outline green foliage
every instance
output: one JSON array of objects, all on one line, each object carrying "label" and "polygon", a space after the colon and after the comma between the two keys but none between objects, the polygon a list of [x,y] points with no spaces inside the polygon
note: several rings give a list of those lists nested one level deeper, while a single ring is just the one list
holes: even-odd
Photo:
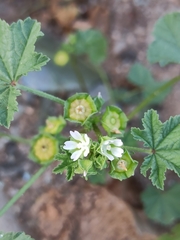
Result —
[{"label": "green foliage", "polygon": [[40,24],[35,20],[28,18],[23,21],[21,20],[15,23],[13,23],[9,26],[5,21],[0,20],[0,80],[4,82],[9,83],[12,81],[17,81],[21,76],[25,75],[30,71],[40,70],[41,67],[46,64],[49,59],[41,53],[34,52],[35,48],[34,44],[39,36],[44,36],[40,30]]},{"label": "green foliage", "polygon": [[7,127],[9,127],[10,123],[13,119],[14,112],[17,111],[17,106],[16,97],[20,95],[20,93],[15,87],[16,83],[22,75],[26,75],[30,71],[40,70],[41,66],[45,65],[48,60],[48,58],[40,53],[36,53],[34,45],[38,37],[43,35],[40,29],[40,23],[27,17],[24,21],[20,20],[16,23],[9,25],[4,21],[0,20],[0,101],[1,112],[0,117],[0,125]]},{"label": "green foliage", "polygon": [[78,56],[81,55],[86,55],[88,56],[90,61],[94,64],[98,64],[102,63],[105,59],[107,54],[107,44],[106,39],[99,30],[90,29],[88,30],[82,31],[78,31],[74,34],[71,34],[68,39],[67,43],[63,44],[62,49],[63,50],[67,51],[67,53],[72,54],[74,54]]},{"label": "green foliage", "polygon": [[[150,94],[156,90],[161,86],[164,85],[164,82],[159,82],[155,80],[152,76],[150,71],[142,65],[138,63],[135,63],[131,68],[128,74],[128,78],[130,82],[137,86],[141,88],[142,92],[142,98],[144,99]],[[167,90],[161,93],[153,99],[152,103],[160,103],[166,96],[169,93],[170,89],[167,89]],[[139,98],[139,94],[138,92],[138,96]]]},{"label": "green foliage", "polygon": [[3,240],[35,240],[29,236],[24,234],[25,233],[20,232],[16,233],[9,232],[11,233],[6,233],[0,232],[0,239]]},{"label": "green foliage", "polygon": [[180,12],[175,12],[177,13],[173,13],[167,14],[158,20],[154,28],[154,32],[155,41],[149,46],[148,53],[148,59],[151,63],[155,63],[159,62],[160,66],[164,66],[170,63],[180,63],[180,24],[179,26],[180,18]]},{"label": "green foliage", "polygon": [[180,224],[179,224],[174,227],[173,228],[170,233],[164,234],[160,237],[159,236],[158,240],[179,240],[180,238]]},{"label": "green foliage", "polygon": [[149,147],[152,153],[145,157],[145,160],[141,166],[141,173],[145,176],[148,169],[152,169],[149,177],[154,185],[158,188],[163,189],[164,187],[165,173],[167,169],[173,170],[180,177],[180,163],[179,159],[180,153],[180,140],[179,136],[180,128],[180,116],[171,117],[169,120],[164,123],[160,122],[157,112],[153,110],[148,110],[145,114],[142,120],[144,128],[144,130],[140,130],[139,128],[132,128],[131,132],[132,132],[133,136],[136,140],[144,142],[144,147]]},{"label": "green foliage", "polygon": [[180,207],[179,203],[180,193],[180,185],[178,184],[175,185],[169,189],[164,191],[159,190],[153,187],[150,187],[145,190],[142,195],[142,199],[145,209],[145,211],[148,217],[153,220],[160,223],[165,225],[173,223],[174,220],[180,219]]},{"label": "green foliage", "polygon": [[8,128],[9,128],[10,124],[10,123],[13,119],[14,113],[15,112],[18,110],[18,104],[16,100],[16,97],[20,95],[20,91],[10,85],[9,86],[5,83],[1,82],[3,83],[0,83],[0,125],[2,125]]},{"label": "green foliage", "polygon": [[70,154],[69,154],[66,152],[62,153],[60,153],[56,155],[55,159],[58,160],[62,161],[61,162],[53,171],[53,173],[58,174],[60,173],[61,175],[66,169],[66,177],[68,181],[72,179],[75,173],[75,169],[78,168],[78,162],[76,161],[72,161],[70,158]]},{"label": "green foliage", "polygon": [[90,175],[88,179],[90,183],[95,184],[104,185],[106,182],[107,177],[107,173],[106,169],[104,169],[102,170],[97,172],[97,175],[91,176]]}]

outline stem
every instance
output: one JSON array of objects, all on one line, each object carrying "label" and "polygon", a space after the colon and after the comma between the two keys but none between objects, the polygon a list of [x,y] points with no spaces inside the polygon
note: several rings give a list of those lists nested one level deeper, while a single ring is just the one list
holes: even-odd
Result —
[{"label": "stem", "polygon": [[102,81],[103,85],[105,85],[110,97],[110,102],[111,104],[115,104],[115,100],[111,85],[109,81],[109,79],[105,71],[101,68],[97,66],[92,65],[94,66],[93,67],[98,74],[100,78]]},{"label": "stem", "polygon": [[81,91],[86,92],[88,92],[88,90],[83,76],[81,71],[80,70],[78,65],[76,61],[76,57],[71,55],[71,57],[70,62],[74,72],[78,80],[81,90]]},{"label": "stem", "polygon": [[128,146],[124,146],[122,147],[130,151],[140,152],[150,154],[152,154],[152,150],[150,149],[140,148]]},{"label": "stem", "polygon": [[124,100],[122,101],[132,98],[134,96],[135,96],[140,93],[140,89],[133,89],[135,90],[131,90],[129,93],[128,91],[124,93],[119,96],[116,97],[116,99],[121,101]]},{"label": "stem", "polygon": [[180,80],[180,76],[178,76],[174,78],[167,82],[152,93],[137,106],[132,112],[127,115],[127,116],[129,120],[131,119],[146,106],[158,95],[162,92],[166,90],[168,88],[172,86],[177,82]]},{"label": "stem", "polygon": [[98,126],[94,123],[93,125],[93,129],[97,137],[98,137],[102,136],[101,132]]},{"label": "stem", "polygon": [[40,168],[36,173],[36,174],[32,176],[32,177],[12,198],[8,201],[0,211],[0,216],[1,216],[16,202],[26,191],[42,174],[47,168],[50,164],[46,165],[45,165]]},{"label": "stem", "polygon": [[13,141],[21,143],[28,144],[29,145],[31,140],[27,140],[27,139],[15,136],[9,135],[11,134],[3,133],[0,132],[0,137],[6,137]]},{"label": "stem", "polygon": [[23,85],[19,84],[16,85],[18,89],[29,92],[36,95],[41,97],[46,98],[53,101],[58,103],[62,105],[64,105],[65,101],[63,99],[56,97],[52,95],[39,90],[33,89]]}]

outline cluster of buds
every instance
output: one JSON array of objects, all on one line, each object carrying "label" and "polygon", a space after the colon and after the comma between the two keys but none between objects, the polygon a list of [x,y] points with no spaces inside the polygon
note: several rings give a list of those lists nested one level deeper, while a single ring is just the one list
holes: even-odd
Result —
[{"label": "cluster of buds", "polygon": [[[71,156],[70,157],[72,161],[78,161],[79,165],[76,165],[79,170],[81,164],[87,165],[92,167],[96,162],[97,158],[100,163],[100,157],[102,160],[102,164],[104,165],[103,159],[110,160],[110,169],[111,167],[110,175],[121,180],[130,176],[134,174],[134,171],[137,165],[137,162],[133,160],[127,151],[123,149],[123,143],[121,139],[117,139],[106,137],[101,137],[101,141],[97,144],[97,142],[95,143],[96,147],[94,147],[94,142],[89,138],[87,134],[81,134],[77,131],[70,131],[70,141],[66,141],[64,144],[63,149],[70,152]],[[83,173],[83,176],[87,176],[88,172],[83,169],[77,173]],[[99,167],[103,169],[103,166]]]},{"label": "cluster of buds", "polygon": [[[67,172],[67,179],[70,180],[76,174],[82,174],[86,179],[88,175],[96,175],[98,171],[108,167],[110,167],[110,175],[114,178],[122,180],[134,174],[134,171],[137,165],[137,162],[133,160],[127,150],[123,146],[123,141],[118,137],[122,137],[127,124],[127,118],[123,111],[119,108],[114,106],[108,106],[102,114],[101,109],[104,101],[100,93],[96,98],[92,98],[88,93],[79,93],[72,96],[65,101],[64,110],[64,116],[54,117],[49,117],[46,121],[46,126],[40,130],[40,134],[33,139],[29,157],[40,164],[46,164],[56,159],[62,162],[54,170],[55,173],[62,173],[65,169]],[[98,141],[94,141],[85,133],[81,133],[77,131],[70,131],[70,139],[65,142],[59,133],[62,131],[66,124],[65,119],[72,122],[79,123],[86,129],[97,131],[94,127],[95,125],[98,130],[98,125],[102,126],[109,136],[102,136],[97,133],[98,137]]]},{"label": "cluster of buds", "polygon": [[41,164],[46,164],[54,160],[56,154],[58,153],[59,149],[59,143],[56,137],[56,135],[60,133],[63,129],[65,127],[66,123],[65,119],[61,116],[57,117],[50,117],[46,120],[46,124],[44,128],[41,129],[40,134],[34,137],[32,141],[29,156],[32,160]]}]

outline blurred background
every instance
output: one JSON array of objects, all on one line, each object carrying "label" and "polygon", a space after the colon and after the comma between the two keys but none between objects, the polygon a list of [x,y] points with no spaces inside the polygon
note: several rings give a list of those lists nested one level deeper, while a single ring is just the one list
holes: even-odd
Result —
[{"label": "blurred background", "polygon": [[[114,104],[122,108],[126,114],[133,110],[138,104],[165,81],[179,75],[179,67],[175,64],[162,68],[158,64],[154,65],[148,63],[146,55],[148,45],[153,39],[152,33],[155,22],[166,13],[180,10],[180,2],[176,0],[73,0],[0,0],[0,18],[10,23],[30,17],[40,22],[44,36],[37,41],[36,50],[45,54],[52,60],[38,72],[31,72],[20,80],[21,84],[56,95],[64,99],[77,92],[89,92],[94,98],[100,91],[107,104]],[[86,181],[80,177],[75,177],[71,182],[67,183],[64,175],[56,176],[50,172],[55,165],[48,170],[0,220],[0,230],[7,231],[25,231],[36,239],[47,240],[79,240],[84,239],[90,240],[95,237],[101,240],[149,240],[158,239],[158,236],[170,230],[180,220],[180,209],[165,211],[167,203],[171,204],[171,200],[162,199],[166,203],[164,209],[152,205],[149,212],[145,207],[147,196],[162,196],[161,192],[154,190],[149,180],[141,175],[139,169],[135,171],[135,176],[122,182],[108,178],[106,171]],[[22,187],[37,170],[39,166],[28,159],[28,153],[29,149],[26,145],[12,141],[7,138],[0,138],[0,207]],[[18,99],[19,109],[9,130],[0,127],[1,133],[8,133],[30,139],[37,133],[40,126],[44,124],[48,116],[58,116],[63,113],[62,107],[45,99],[23,92]],[[128,129],[132,126],[141,126],[141,119],[144,112],[149,108],[157,109],[162,121],[166,121],[169,117],[180,113],[179,97],[180,93],[180,83],[161,95],[129,122]],[[179,179],[171,172],[167,172],[165,187],[167,191],[172,186],[179,183]],[[134,143],[127,130],[126,141],[130,145]],[[135,155],[135,159],[142,163],[143,155]],[[63,133],[68,135],[72,125],[69,125]],[[177,189],[176,194],[180,195],[180,190]]]}]

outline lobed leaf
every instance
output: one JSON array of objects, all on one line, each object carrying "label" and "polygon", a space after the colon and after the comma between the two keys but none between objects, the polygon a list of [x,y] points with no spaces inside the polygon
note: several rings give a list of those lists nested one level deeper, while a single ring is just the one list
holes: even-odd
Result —
[{"label": "lobed leaf", "polygon": [[179,136],[180,128],[180,116],[171,117],[169,120],[164,123],[160,122],[157,112],[153,110],[150,110],[146,112],[142,121],[143,122],[144,130],[141,130],[137,128],[132,128],[131,132],[133,136],[136,140],[143,141],[145,147],[149,147],[153,153],[145,157],[144,161],[141,167],[141,172],[145,177],[147,170],[151,169],[150,175],[149,177],[154,185],[158,188],[163,189],[165,177],[165,173],[167,169],[173,170],[180,177],[180,140]]},{"label": "lobed leaf", "polygon": [[149,46],[148,53],[148,60],[152,63],[158,63],[158,61],[161,66],[164,66],[170,63],[180,63],[180,23],[179,25],[180,19],[180,12],[175,12],[177,13],[173,13],[167,14],[158,20],[154,28],[154,32],[155,41]]},{"label": "lobed leaf", "polygon": [[35,240],[29,236],[24,234],[23,232],[13,233],[14,232],[6,233],[0,232],[0,239],[3,240]]},{"label": "lobed leaf", "polygon": [[178,224],[174,227],[173,228],[170,233],[164,234],[157,239],[158,240],[179,240],[180,238],[180,224]]},{"label": "lobed leaf", "polygon": [[17,112],[17,106],[16,97],[20,95],[20,93],[15,87],[16,83],[22,75],[26,75],[29,71],[33,71],[40,70],[41,67],[46,64],[49,59],[42,54],[35,52],[35,47],[34,45],[38,37],[44,35],[40,30],[40,24],[35,20],[28,18],[23,21],[21,19],[17,22],[10,25],[4,21],[0,19],[0,101],[0,125],[7,127],[9,127],[10,123],[13,119],[13,115],[16,110]]},{"label": "lobed leaf", "polygon": [[8,128],[9,128],[10,124],[10,123],[13,119],[14,113],[15,112],[18,110],[17,104],[18,105],[16,101],[16,97],[20,95],[20,91],[15,88],[11,86],[9,86],[5,84],[0,84],[0,125],[2,125]]},{"label": "lobed leaf", "polygon": [[[140,63],[136,63],[131,67],[129,72],[128,75],[128,80],[135,85],[139,87],[142,91],[142,97],[143,99],[149,96],[149,94],[153,93],[155,91],[164,84],[164,81],[161,81],[161,82],[154,79],[149,70],[141,64]],[[159,104],[167,95],[170,92],[171,88],[169,88],[164,91],[156,96],[153,100],[152,103]],[[138,94],[138,100],[139,98],[139,92]]]},{"label": "lobed leaf", "polygon": [[142,199],[145,209],[145,211],[148,217],[153,220],[160,223],[165,224],[165,225],[173,223],[173,221],[179,219],[180,217],[180,207],[179,202],[180,192],[180,188],[179,184],[177,184],[165,191],[161,191],[155,188],[151,187],[148,188],[144,191],[142,195]]}]

